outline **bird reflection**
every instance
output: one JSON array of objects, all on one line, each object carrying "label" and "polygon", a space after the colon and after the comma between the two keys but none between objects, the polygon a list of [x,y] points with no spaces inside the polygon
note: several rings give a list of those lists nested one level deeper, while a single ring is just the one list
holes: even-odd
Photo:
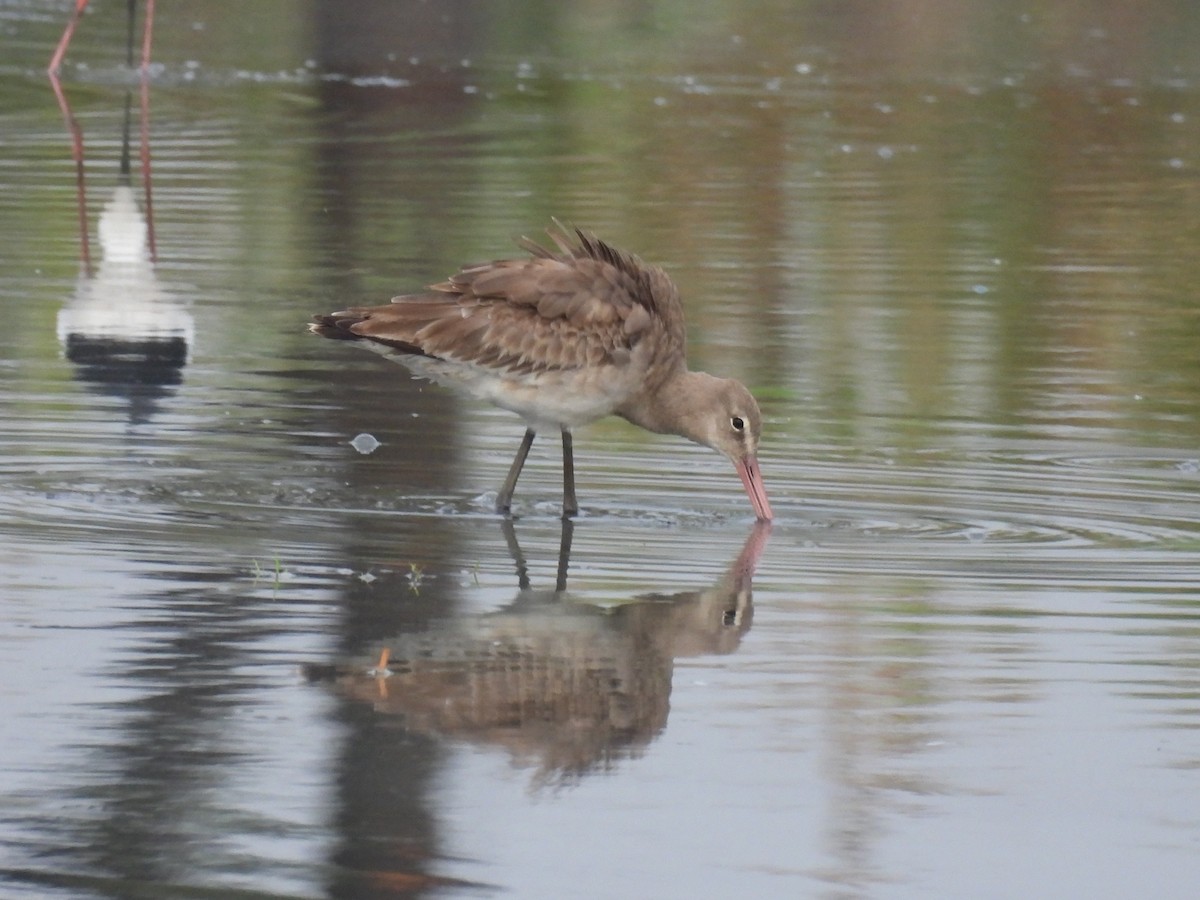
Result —
[{"label": "bird reflection", "polygon": [[771,529],[769,523],[757,523],[724,575],[708,589],[669,594],[647,593],[611,604],[571,593],[565,588],[573,532],[571,520],[564,520],[555,589],[532,588],[511,521],[503,524],[517,570],[519,590],[511,604],[496,612],[451,619],[423,633],[394,637],[376,666],[369,668],[310,666],[306,674],[314,680],[333,680],[346,696],[371,704],[378,716],[395,716],[408,731],[452,737],[505,748],[518,764],[536,767],[535,784],[568,784],[593,771],[609,769],[618,759],[636,756],[665,728],[675,658],[735,652],[752,619],[751,582]]},{"label": "bird reflection", "polygon": [[[156,274],[149,139],[149,87],[146,70],[152,15],[147,16],[140,84],[140,157],[144,212],[133,189],[131,157],[133,91],[126,91],[120,159],[116,186],[98,217],[100,260],[95,265],[89,233],[87,188],[84,173],[85,152],[83,135],[58,77],[58,66],[84,3],[80,3],[51,65],[50,80],[72,139],[78,201],[81,269],[75,292],[57,314],[57,335],[66,358],[76,365],[76,376],[102,392],[126,398],[130,421],[143,421],[154,411],[155,402],[180,382],[194,342],[194,322],[186,307],[163,288]],[[133,65],[134,3],[129,3],[128,64]]]}]

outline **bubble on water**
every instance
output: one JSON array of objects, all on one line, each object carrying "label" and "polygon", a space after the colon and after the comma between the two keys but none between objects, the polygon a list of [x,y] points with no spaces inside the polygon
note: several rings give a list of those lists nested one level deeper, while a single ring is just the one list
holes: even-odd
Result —
[{"label": "bubble on water", "polygon": [[374,452],[382,444],[374,436],[368,433],[360,433],[354,439],[349,442],[353,448],[360,453],[366,455]]},{"label": "bubble on water", "polygon": [[1180,471],[1193,474],[1200,473],[1200,459],[1190,459],[1179,462],[1176,468]]}]

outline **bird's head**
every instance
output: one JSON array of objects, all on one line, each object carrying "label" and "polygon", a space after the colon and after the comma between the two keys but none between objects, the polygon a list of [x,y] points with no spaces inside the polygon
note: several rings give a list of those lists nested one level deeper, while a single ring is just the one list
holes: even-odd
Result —
[{"label": "bird's head", "polygon": [[772,520],[772,513],[759,470],[757,456],[762,427],[762,416],[758,404],[747,388],[736,380],[719,378],[701,373],[688,373],[692,377],[701,376],[692,383],[698,394],[685,436],[717,451],[729,459],[736,467],[759,520]]}]

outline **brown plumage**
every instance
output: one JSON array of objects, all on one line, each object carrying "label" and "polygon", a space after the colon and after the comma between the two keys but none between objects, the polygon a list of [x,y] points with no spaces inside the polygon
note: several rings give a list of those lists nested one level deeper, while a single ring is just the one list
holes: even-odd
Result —
[{"label": "brown plumage", "polygon": [[513,411],[527,421],[527,432],[497,500],[497,510],[508,511],[517,479],[536,431],[552,427],[562,431],[564,456],[564,515],[576,513],[571,429],[614,413],[655,432],[678,434],[719,451],[735,463],[759,519],[772,518],[756,460],[762,418],[756,402],[741,383],[686,369],[684,314],[676,286],[665,272],[576,228],[572,233],[557,223],[558,231],[549,231],[555,250],[523,238],[520,244],[531,256],[469,266],[422,294],[400,296],[383,306],[353,308],[314,317],[309,330],[327,338],[357,341],[406,365],[411,371]]}]

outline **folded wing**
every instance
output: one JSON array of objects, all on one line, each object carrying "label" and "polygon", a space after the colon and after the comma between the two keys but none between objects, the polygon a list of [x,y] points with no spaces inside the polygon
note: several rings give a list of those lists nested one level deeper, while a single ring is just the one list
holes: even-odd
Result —
[{"label": "folded wing", "polygon": [[421,355],[517,374],[625,363],[641,340],[670,344],[683,359],[682,314],[675,286],[663,271],[617,250],[589,234],[575,230],[576,244],[564,232],[550,233],[558,252],[523,238],[521,244],[532,256],[468,266],[425,293],[396,297],[388,305],[352,308],[313,319],[312,330],[328,338],[370,340],[402,353]]}]

